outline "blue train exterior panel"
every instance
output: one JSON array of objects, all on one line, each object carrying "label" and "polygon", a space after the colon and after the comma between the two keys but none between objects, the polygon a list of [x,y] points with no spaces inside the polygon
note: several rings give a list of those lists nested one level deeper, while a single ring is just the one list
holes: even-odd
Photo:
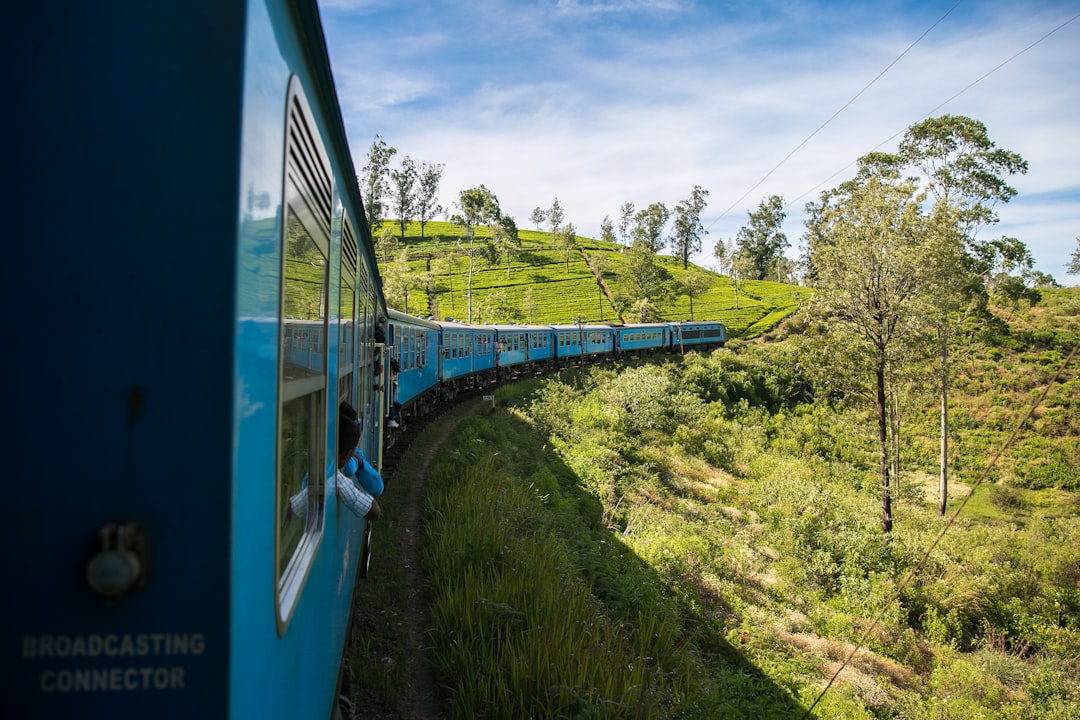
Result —
[{"label": "blue train exterior panel", "polygon": [[[5,47],[34,73],[13,73],[8,84],[27,104],[11,118],[17,138],[9,155],[20,180],[13,231],[18,238],[40,238],[42,223],[59,209],[79,226],[53,243],[26,241],[13,245],[13,268],[48,268],[49,281],[34,273],[15,273],[3,290],[8,307],[33,307],[44,317],[79,317],[63,324],[65,353],[50,342],[28,342],[20,352],[22,373],[8,398],[21,417],[9,450],[9,470],[49,488],[47,500],[31,492],[11,497],[4,546],[25,549],[8,557],[8,577],[19,579],[20,591],[6,590],[0,646],[6,679],[0,715],[20,718],[89,717],[177,719],[330,717],[365,522],[343,510],[333,489],[337,401],[371,401],[368,347],[378,287],[362,211],[313,2],[267,2],[74,4],[59,12],[45,4],[21,3],[5,23]],[[303,404],[306,438],[318,438],[311,483],[321,494],[305,534],[295,541],[283,524],[279,444],[284,407]],[[326,175],[317,193],[287,192],[286,127],[294,117],[299,139]],[[281,289],[298,284],[288,252],[314,257],[321,300],[287,323],[287,306],[303,304]],[[361,256],[346,263],[341,247],[350,222]],[[303,247],[292,233],[294,221],[314,242]]]},{"label": "blue train exterior panel", "polygon": [[441,358],[440,379],[445,380],[458,380],[493,370],[496,365],[496,337],[495,328],[488,326],[473,326],[451,321],[435,321],[441,330],[440,348]]},{"label": "blue train exterior panel", "polygon": [[617,349],[622,352],[632,352],[631,353],[669,348],[671,343],[671,330],[669,325],[664,323],[653,323],[616,327],[616,334]]},{"label": "blue train exterior panel", "polygon": [[434,322],[402,313],[393,309],[389,310],[388,338],[393,345],[392,358],[398,362],[397,386],[395,395],[391,400],[400,403],[405,409],[416,399],[436,386],[439,380],[439,349],[440,327]]},{"label": "blue train exterior panel", "polygon": [[686,349],[703,346],[712,347],[718,347],[723,345],[727,339],[725,326],[720,321],[688,321],[684,322],[671,324],[671,341],[673,349]]}]

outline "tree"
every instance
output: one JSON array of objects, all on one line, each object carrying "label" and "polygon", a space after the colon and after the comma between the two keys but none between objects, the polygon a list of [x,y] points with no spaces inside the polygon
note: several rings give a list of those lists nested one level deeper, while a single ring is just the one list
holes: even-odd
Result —
[{"label": "tree", "polygon": [[614,227],[609,216],[605,216],[601,223],[600,230],[601,228],[601,240],[606,242],[615,243],[616,239],[614,232]]},{"label": "tree", "polygon": [[635,205],[630,202],[626,202],[620,208],[619,235],[624,245],[628,245],[631,238],[631,232],[633,227],[635,211]]},{"label": "tree", "polygon": [[603,321],[603,315],[605,291],[603,276],[609,266],[609,260],[608,255],[598,250],[588,257],[589,265],[596,280],[598,289],[599,301],[599,319]]},{"label": "tree", "polygon": [[622,274],[624,291],[627,295],[622,304],[634,308],[648,307],[655,308],[668,294],[666,283],[670,278],[670,274],[657,262],[655,254],[645,242],[634,242],[623,255],[623,265]]},{"label": "tree", "polygon": [[384,272],[383,279],[384,290],[388,301],[392,306],[401,308],[403,312],[409,313],[408,301],[411,290],[422,285],[422,281],[411,269],[409,265],[409,250],[407,246],[402,248],[393,263],[389,264]]},{"label": "tree", "polygon": [[883,531],[890,532],[892,528],[889,452],[888,379],[904,357],[903,343],[918,336],[925,326],[924,291],[930,283],[932,269],[924,240],[931,234],[931,224],[923,214],[916,186],[879,173],[843,185],[838,192],[824,194],[812,249],[821,301],[828,315],[834,351],[828,381],[847,383],[847,388],[873,403],[877,420],[878,468],[881,487],[881,519]]},{"label": "tree", "polygon": [[558,241],[558,233],[562,225],[564,218],[564,212],[557,197],[555,197],[551,206],[545,215],[551,229],[552,245],[553,249],[557,247]]},{"label": "tree", "polygon": [[420,237],[423,241],[426,224],[444,212],[443,206],[438,203],[437,195],[444,167],[441,163],[434,164],[422,163],[418,169],[418,183],[415,198],[415,210],[420,226]]},{"label": "tree", "polygon": [[475,237],[478,226],[493,225],[502,217],[496,196],[483,185],[461,191],[457,205],[458,213],[453,216],[452,221],[461,226],[465,233],[467,247],[459,241],[459,246],[468,258],[467,293],[467,322],[472,323],[473,307],[472,282],[477,254],[487,252],[487,248],[476,248]]},{"label": "tree", "polygon": [[739,296],[744,287],[746,281],[753,272],[753,263],[750,257],[740,249],[734,251],[730,263],[730,275],[732,286],[735,296],[735,308],[740,310],[740,305]]},{"label": "tree", "polygon": [[529,287],[524,294],[522,305],[522,310],[527,319],[530,324],[534,322],[534,315],[537,309],[537,304],[535,300],[532,287]]},{"label": "tree", "polygon": [[569,273],[569,259],[574,250],[578,248],[577,241],[576,231],[573,223],[569,223],[562,232],[558,234],[560,247],[564,253],[564,259],[567,273]]},{"label": "tree", "polygon": [[407,222],[412,216],[415,210],[416,200],[416,185],[418,177],[418,169],[411,157],[405,156],[402,160],[400,169],[390,171],[390,178],[392,183],[391,206],[399,226],[401,239],[404,243]]},{"label": "tree", "polygon": [[674,254],[681,259],[683,268],[687,268],[690,256],[701,251],[703,236],[707,234],[707,230],[702,226],[700,219],[701,214],[707,204],[707,198],[709,191],[695,185],[689,198],[677,204],[674,214],[674,230],[672,240]]},{"label": "tree", "polygon": [[451,251],[435,259],[435,269],[436,273],[443,273],[447,276],[449,293],[451,302],[451,313],[455,310],[454,294],[453,277],[456,272],[462,256],[456,251]]},{"label": "tree", "polygon": [[666,246],[666,242],[662,236],[664,227],[670,216],[670,212],[666,205],[660,202],[656,202],[637,212],[634,217],[634,227],[632,232],[633,240],[633,245],[640,245],[655,255]]},{"label": "tree", "polygon": [[733,260],[735,244],[733,240],[729,238],[726,242],[722,237],[714,246],[713,253],[718,262],[718,269],[720,274],[725,274],[725,271]]},{"label": "tree", "polygon": [[493,229],[495,245],[498,254],[505,259],[507,272],[507,279],[510,280],[511,266],[513,259],[520,255],[522,247],[517,226],[513,219],[507,215],[503,215]]},{"label": "tree", "polygon": [[546,221],[547,215],[543,209],[538,206],[534,208],[530,217],[530,221],[534,223],[537,231],[539,232],[541,225]]},{"label": "tree", "polygon": [[748,212],[749,220],[748,224],[739,230],[736,240],[737,244],[751,264],[750,272],[753,279],[766,279],[770,270],[776,267],[777,260],[790,245],[784,233],[780,229],[786,216],[781,197],[774,195],[760,203],[756,212]]},{"label": "tree", "polygon": [[377,241],[377,249],[382,258],[384,266],[388,266],[390,257],[394,256],[399,250],[401,245],[392,228],[388,226],[382,229]]},{"label": "tree", "polygon": [[[965,244],[963,279],[955,278],[939,288],[937,295],[942,305],[935,321],[940,347],[940,407],[941,421],[939,467],[939,514],[943,516],[946,510],[948,479],[948,416],[949,344],[957,326],[972,309],[981,307],[989,276],[993,272],[995,258],[1004,247],[976,240],[976,232],[980,227],[998,222],[994,204],[1008,202],[1017,192],[1004,178],[1027,171],[1028,164],[1018,153],[995,147],[984,124],[969,117],[946,115],[920,122],[910,127],[899,145],[899,155],[875,154],[867,157],[882,165],[920,171],[927,191],[937,204],[950,205]],[[960,296],[955,297],[948,293],[949,288]]]},{"label": "tree", "polygon": [[367,156],[367,162],[362,169],[362,175],[363,179],[360,183],[363,191],[365,212],[370,230],[374,233],[378,224],[385,214],[384,198],[389,194],[389,165],[391,158],[398,152],[383,140],[380,135],[376,134]]},{"label": "tree", "polygon": [[695,296],[699,296],[711,287],[713,283],[713,277],[710,273],[694,268],[687,272],[683,277],[680,283],[681,290],[689,297],[690,309],[690,320],[694,320],[693,301]]},{"label": "tree", "polygon": [[1067,273],[1071,275],[1080,275],[1080,236],[1076,240],[1076,247],[1072,254],[1068,265],[1067,266]]}]

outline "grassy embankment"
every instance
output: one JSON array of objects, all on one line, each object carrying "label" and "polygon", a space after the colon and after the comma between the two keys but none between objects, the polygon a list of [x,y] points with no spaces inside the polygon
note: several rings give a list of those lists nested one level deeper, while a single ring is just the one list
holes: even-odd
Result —
[{"label": "grassy embankment", "polygon": [[[865,409],[815,400],[813,383],[801,372],[798,335],[769,343],[736,343],[707,357],[692,354],[679,361],[572,372],[499,390],[497,407],[464,426],[428,481],[427,558],[434,625],[433,644],[453,717],[572,717],[799,718],[859,642],[866,639],[814,712],[818,718],[1001,719],[1074,718],[1080,711],[1080,373],[1072,365],[909,585],[898,590],[945,523],[936,513],[936,400],[923,396],[909,415],[894,533],[881,535],[871,421]],[[1080,290],[1050,292],[1036,309],[997,312],[1006,321],[958,356],[954,402],[954,508],[1080,336]]]},{"label": "grassy embankment", "polygon": [[[509,277],[505,261],[489,264],[478,260],[473,279],[473,321],[516,321],[548,324],[572,322],[579,318],[585,322],[617,322],[619,315],[611,299],[620,297],[623,256],[619,245],[588,238],[578,238],[578,250],[571,253],[567,264],[565,252],[552,247],[550,233],[521,229],[522,253],[511,263]],[[427,274],[430,261],[435,297],[433,303],[426,287],[411,289],[407,304],[399,301],[395,308],[414,314],[429,314],[439,317],[465,318],[467,313],[467,259],[461,259],[452,271],[442,261],[457,250],[461,229],[451,223],[435,222],[426,224],[424,240],[420,239],[419,223],[408,223],[404,247],[409,248],[410,268],[419,275]],[[806,288],[762,281],[746,281],[737,298],[730,278],[713,274],[714,283],[705,293],[693,300],[693,318],[723,321],[732,337],[753,337],[769,329],[799,306],[810,294]],[[665,320],[684,320],[690,318],[690,298],[676,293],[658,308]],[[660,255],[657,261],[670,276],[669,284],[674,287],[686,273],[676,258]],[[603,256],[603,277],[611,295],[602,292],[585,258]],[[487,237],[487,228],[478,229],[478,243]],[[528,299],[533,303],[530,315]]]}]

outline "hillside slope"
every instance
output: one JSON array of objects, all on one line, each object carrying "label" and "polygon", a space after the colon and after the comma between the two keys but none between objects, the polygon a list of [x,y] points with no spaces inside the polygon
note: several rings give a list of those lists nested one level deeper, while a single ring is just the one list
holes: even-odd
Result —
[{"label": "hillside slope", "polygon": [[[620,322],[625,316],[622,297],[623,246],[579,236],[576,249],[568,253],[553,246],[550,232],[519,230],[522,251],[507,264],[505,258],[476,261],[472,281],[472,321],[477,322],[511,321],[544,324],[583,322]],[[685,271],[675,257],[660,255],[656,259],[667,275],[671,295],[658,305],[662,320],[710,319],[723,321],[731,337],[755,337],[795,311],[811,292],[807,288],[765,281],[745,281],[737,294],[731,278],[691,265]],[[406,299],[391,287],[385,288],[395,307],[407,313],[466,319],[468,312],[468,258],[462,255],[463,232],[456,224],[428,222],[421,240],[419,223],[408,223],[403,248],[407,249],[413,284]],[[693,299],[677,290],[688,271],[695,269],[708,274],[713,285]],[[380,258],[380,271],[389,278],[394,257]],[[480,228],[475,243],[488,241],[487,228]],[[602,284],[591,268],[599,264]]]}]

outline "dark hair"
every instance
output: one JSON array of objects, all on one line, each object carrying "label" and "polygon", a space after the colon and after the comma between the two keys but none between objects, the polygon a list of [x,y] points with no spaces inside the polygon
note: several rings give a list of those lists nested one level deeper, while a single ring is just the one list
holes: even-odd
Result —
[{"label": "dark hair", "polygon": [[354,422],[358,422],[359,416],[357,410],[346,401],[342,401],[339,406],[339,415],[346,417]]},{"label": "dark hair", "polygon": [[338,452],[339,458],[355,449],[358,445],[362,435],[361,425],[343,415],[339,416],[338,435]]}]

